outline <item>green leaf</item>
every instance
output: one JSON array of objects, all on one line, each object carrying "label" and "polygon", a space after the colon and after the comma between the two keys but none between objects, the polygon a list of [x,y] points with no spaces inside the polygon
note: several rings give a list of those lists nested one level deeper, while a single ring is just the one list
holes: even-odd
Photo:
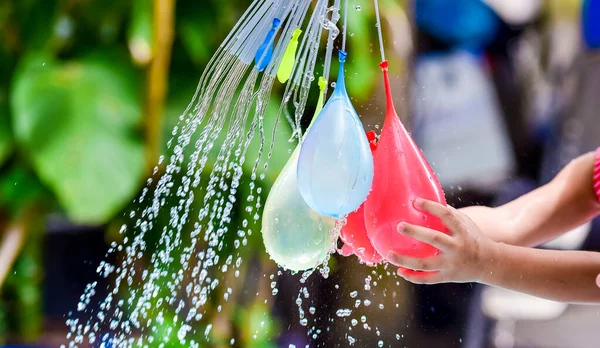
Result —
[{"label": "green leaf", "polygon": [[46,193],[34,174],[25,169],[19,162],[17,165],[11,165],[11,167],[5,174],[0,177],[0,206],[7,211],[9,211],[13,216],[17,215],[32,202],[40,199]]},{"label": "green leaf", "polygon": [[[13,148],[9,117],[10,119],[9,110],[8,87],[12,75],[12,71],[14,67],[14,59],[9,52],[7,47],[5,47],[3,40],[0,40],[0,165],[2,165],[11,153]],[[7,14],[2,14],[3,10],[8,12],[7,5],[0,5],[0,29],[3,24],[3,18]],[[10,37],[10,33],[6,34]]]},{"label": "green leaf", "polygon": [[138,135],[134,132],[141,119],[139,100],[132,77],[136,75],[125,67],[120,67],[110,55],[98,55],[92,58],[62,63],[55,62],[51,59],[38,56],[24,61],[15,76],[11,98],[13,131],[16,139],[24,148],[42,182],[52,190],[71,219],[76,222],[93,224],[104,223],[120,210],[137,191],[144,172],[143,145]]},{"label": "green leaf", "polygon": [[11,153],[13,148],[11,132],[10,127],[9,114],[9,110],[6,93],[0,85],[0,165],[2,165]]},{"label": "green leaf", "polygon": [[368,13],[353,10],[348,13],[349,17],[348,21],[354,24],[349,27],[349,43],[351,46],[349,51],[348,62],[346,66],[346,83],[351,96],[359,100],[365,100],[371,96],[374,89],[381,79],[381,71],[378,66],[380,62],[380,56],[377,42],[376,30],[374,16]]},{"label": "green leaf", "polygon": [[[268,168],[265,174],[266,184],[270,186],[274,183],[279,174],[291,156],[293,149],[297,146],[297,141],[289,142],[292,135],[291,129],[286,117],[282,114],[278,123],[274,139],[273,138],[273,132],[281,101],[274,96],[278,95],[274,92],[265,113],[263,121],[264,137],[264,145],[257,170],[257,175],[263,173],[264,164],[268,162]],[[250,174],[258,158],[261,141],[261,135],[258,127],[248,149],[246,159],[243,167],[246,174]],[[268,158],[270,147],[274,141],[274,146],[271,158]],[[250,130],[250,122],[248,122],[246,130]]]},{"label": "green leaf", "polygon": [[220,23],[220,19],[224,17],[220,12],[222,4],[217,6],[211,5],[207,6],[206,2],[178,2],[177,7],[178,19],[177,32],[182,44],[190,58],[195,64],[202,65],[206,64],[220,43],[226,37],[222,36],[223,32],[215,29]]},{"label": "green leaf", "polygon": [[27,50],[36,50],[48,48],[54,36],[59,14],[57,0],[27,0],[23,1],[13,1],[13,14],[18,28],[19,38]]},{"label": "green leaf", "polygon": [[197,23],[190,20],[183,20],[180,26],[181,40],[189,55],[194,62],[198,64],[205,63],[210,57],[212,48],[207,41],[205,35],[207,34],[207,30],[199,27]]},{"label": "green leaf", "polygon": [[270,348],[276,346],[270,342],[274,339],[279,328],[275,320],[271,314],[270,308],[257,300],[247,308],[239,308],[237,320],[247,347],[260,348]]}]

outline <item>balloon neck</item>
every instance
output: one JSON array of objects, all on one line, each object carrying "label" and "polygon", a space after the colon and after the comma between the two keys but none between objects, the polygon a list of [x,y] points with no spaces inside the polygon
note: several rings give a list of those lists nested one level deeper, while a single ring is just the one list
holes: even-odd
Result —
[{"label": "balloon neck", "polygon": [[340,61],[338,77],[335,90],[337,91],[341,91],[346,88],[345,87],[345,63],[347,55],[346,51],[340,50],[339,53],[339,63]]},{"label": "balloon neck", "polygon": [[297,41],[302,32],[302,30],[300,29],[295,29],[293,33],[292,38],[293,41]]},{"label": "balloon neck", "polygon": [[305,133],[305,135],[306,135],[316,120],[323,108],[324,104],[325,92],[327,85],[328,81],[325,77],[321,76],[318,81],[319,91],[320,93],[318,101],[316,110],[312,120]]},{"label": "balloon neck", "polygon": [[278,18],[274,18],[273,20],[272,27],[273,25],[272,29],[277,29],[281,23],[280,19]]},{"label": "balloon neck", "polygon": [[345,63],[346,59],[348,55],[348,53],[347,52],[343,50],[339,50],[339,61],[341,64]]},{"label": "balloon neck", "polygon": [[376,132],[371,130],[372,131],[370,131],[366,133],[367,139],[369,142],[370,148],[373,153],[374,153],[377,148],[378,144],[377,134]]},{"label": "balloon neck", "polygon": [[385,61],[384,61],[379,65],[382,70],[382,71],[387,72],[388,70],[389,64],[387,60]]},{"label": "balloon neck", "polygon": [[324,92],[327,85],[327,79],[325,77],[321,76],[322,77],[319,77],[318,85],[321,93],[323,93]]},{"label": "balloon neck", "polygon": [[388,67],[388,61],[384,61],[379,65],[382,70],[384,79],[386,98],[387,110],[386,114],[386,118],[394,116],[395,118],[396,112],[392,95],[391,86],[389,78]]}]

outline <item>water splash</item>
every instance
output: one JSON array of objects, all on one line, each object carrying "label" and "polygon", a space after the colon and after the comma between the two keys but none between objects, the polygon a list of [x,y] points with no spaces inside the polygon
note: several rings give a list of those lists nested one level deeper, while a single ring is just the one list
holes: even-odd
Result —
[{"label": "water splash", "polygon": [[[169,157],[162,157],[128,217],[132,221],[121,228],[122,241],[112,243],[104,261],[96,268],[99,276],[111,279],[112,284],[105,298],[97,298],[96,282],[87,286],[76,311],[70,314],[67,322],[69,347],[76,347],[87,341],[94,344],[99,338],[104,346],[126,347],[173,341],[192,346],[200,345],[190,336],[201,327],[207,341],[213,330],[213,324],[206,316],[206,306],[216,306],[216,313],[220,313],[235,294],[231,285],[239,281],[240,272],[244,272],[244,249],[257,225],[265,199],[263,189],[269,162],[276,141],[274,136],[269,145],[264,133],[268,122],[276,135],[277,122],[272,122],[274,115],[266,122],[265,116],[273,100],[272,91],[275,75],[292,32],[304,23],[304,19],[311,10],[309,0],[294,1],[256,0],[251,5],[211,59],[200,80],[192,101],[180,117],[168,143]],[[328,1],[318,0],[313,22],[309,23],[310,44],[303,43],[298,55],[301,61],[287,85],[287,90],[297,90],[300,86],[306,95],[311,86],[322,27],[317,25]],[[260,70],[251,65],[267,35],[273,48],[271,58],[258,60]],[[307,98],[300,98],[291,103],[285,98],[278,109],[290,107],[302,115]],[[275,45],[275,33],[270,33],[272,18],[280,18],[280,38]],[[272,150],[265,159],[265,144]],[[243,175],[249,175],[249,180],[242,181]],[[116,258],[117,262],[109,263],[110,258]]]}]

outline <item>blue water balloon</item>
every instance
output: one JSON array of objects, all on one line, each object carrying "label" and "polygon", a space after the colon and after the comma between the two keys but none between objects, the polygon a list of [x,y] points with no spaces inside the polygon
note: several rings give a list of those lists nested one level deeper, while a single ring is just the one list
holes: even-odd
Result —
[{"label": "blue water balloon", "polygon": [[267,67],[272,58],[274,43],[274,38],[277,31],[281,23],[280,19],[275,18],[271,29],[268,33],[263,43],[259,48],[256,54],[255,58],[255,62],[257,70],[261,72]]},{"label": "blue water balloon", "polygon": [[354,108],[346,91],[344,73],[344,65],[347,55],[346,51],[340,51],[340,64],[338,80],[333,94],[308,132],[302,145],[297,170],[297,177],[299,189],[305,201],[312,209],[320,214],[336,218],[340,218],[357,209],[365,200],[371,188],[373,177],[373,160],[365,130]]}]

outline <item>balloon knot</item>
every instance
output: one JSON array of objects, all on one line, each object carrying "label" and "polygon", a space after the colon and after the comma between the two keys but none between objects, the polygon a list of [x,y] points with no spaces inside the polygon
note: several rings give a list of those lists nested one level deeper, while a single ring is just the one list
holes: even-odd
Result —
[{"label": "balloon knot", "polygon": [[378,143],[378,137],[376,132],[372,130],[366,133],[369,143],[371,151],[375,151],[377,149]]},{"label": "balloon knot", "polygon": [[321,76],[322,77],[319,77],[318,85],[320,89],[320,90],[324,90],[327,85],[327,79],[325,77]]},{"label": "balloon knot", "polygon": [[339,59],[340,63],[344,63],[346,60],[348,54],[347,52],[343,50],[339,50]]},{"label": "balloon knot", "polygon": [[292,37],[293,40],[297,40],[302,33],[302,29],[298,28],[294,30]]},{"label": "balloon knot", "polygon": [[384,61],[379,65],[382,70],[384,71],[388,71],[388,67],[389,65],[387,60],[385,61]]},{"label": "balloon knot", "polygon": [[375,131],[371,130],[366,133],[367,139],[371,142],[377,139],[377,135]]}]

